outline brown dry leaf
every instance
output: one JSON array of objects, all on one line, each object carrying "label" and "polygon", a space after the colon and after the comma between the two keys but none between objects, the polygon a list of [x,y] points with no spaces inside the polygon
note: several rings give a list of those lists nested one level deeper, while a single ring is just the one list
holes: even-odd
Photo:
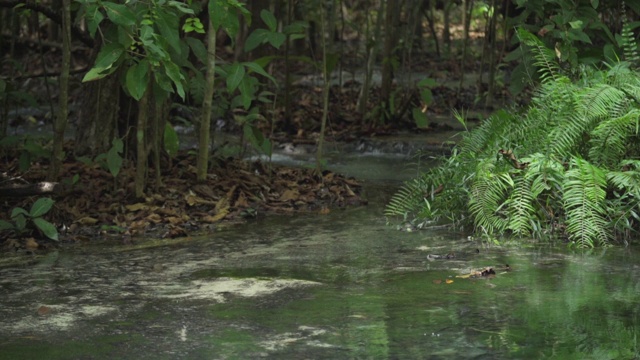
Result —
[{"label": "brown dry leaf", "polygon": [[241,191],[234,205],[234,207],[239,208],[245,208],[249,207],[249,204],[244,192]]},{"label": "brown dry leaf", "polygon": [[160,215],[156,213],[153,213],[146,217],[147,220],[156,224],[160,223],[164,220],[163,219]]},{"label": "brown dry leaf", "polygon": [[92,217],[86,216],[87,217],[83,217],[75,221],[78,223],[85,226],[91,225],[95,225],[98,221],[99,220]]},{"label": "brown dry leaf", "polygon": [[184,221],[181,217],[171,216],[167,217],[164,219],[172,225],[175,225],[183,223]]},{"label": "brown dry leaf", "polygon": [[442,282],[442,280],[438,279],[436,279],[432,281],[434,284],[441,284]]},{"label": "brown dry leaf", "polygon": [[50,314],[52,309],[49,307],[42,305],[44,306],[40,306],[37,310],[37,314],[41,316],[44,316]]},{"label": "brown dry leaf", "polygon": [[143,220],[138,220],[140,221],[135,221],[130,223],[129,227],[129,231],[133,234],[134,233],[139,233],[145,230],[149,224],[147,221]]},{"label": "brown dry leaf", "polygon": [[346,191],[347,191],[347,195],[352,197],[357,195],[351,190],[351,188],[347,185],[345,185]]},{"label": "brown dry leaf", "polygon": [[214,223],[219,221],[221,220],[228,215],[228,210],[224,210],[220,212],[213,216],[207,215],[201,218],[202,221],[210,223]]},{"label": "brown dry leaf", "polygon": [[330,209],[329,208],[325,206],[320,209],[319,214],[324,215],[326,215],[330,213]]},{"label": "brown dry leaf", "polygon": [[221,213],[222,212],[228,213],[228,210],[230,206],[228,198],[224,197],[226,198],[222,198],[216,203],[215,208],[214,210],[216,215]]},{"label": "brown dry leaf", "polygon": [[28,250],[37,250],[39,246],[39,245],[34,238],[27,238],[25,242],[25,248]]},{"label": "brown dry leaf", "polygon": [[198,184],[200,185],[195,185],[193,188],[194,192],[204,197],[210,198],[211,199],[215,199],[216,197],[215,193],[212,191],[211,187],[208,186],[203,184]]},{"label": "brown dry leaf", "polygon": [[215,202],[207,200],[201,198],[196,195],[190,190],[188,194],[185,195],[185,200],[189,206],[192,206],[200,204],[204,204],[211,205],[215,204]]},{"label": "brown dry leaf", "polygon": [[150,207],[149,206],[143,203],[135,203],[137,204],[127,205],[125,207],[126,209],[131,212],[134,212],[142,210],[146,210]]},{"label": "brown dry leaf", "polygon": [[292,200],[297,200],[299,197],[299,192],[296,190],[288,189],[286,190],[285,190],[279,198],[279,201],[283,201],[284,202]]}]

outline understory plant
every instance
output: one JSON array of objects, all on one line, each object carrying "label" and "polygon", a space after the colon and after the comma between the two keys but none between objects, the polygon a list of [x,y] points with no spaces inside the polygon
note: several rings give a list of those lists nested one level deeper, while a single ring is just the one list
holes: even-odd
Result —
[{"label": "understory plant", "polygon": [[476,233],[494,238],[506,235],[538,238],[561,237],[580,247],[604,246],[616,242],[626,242],[640,230],[640,120],[640,76],[627,62],[618,62],[601,69],[585,66],[579,68],[578,76],[572,77],[558,63],[554,50],[547,48],[532,34],[519,29],[520,40],[534,55],[542,84],[535,93],[529,106],[523,111],[500,110],[483,122],[481,126],[465,133],[463,139],[440,165],[429,170],[418,178],[408,182],[393,196],[385,211],[387,216],[399,216],[418,225],[434,221],[448,221],[472,227]]},{"label": "understory plant", "polygon": [[32,205],[30,211],[25,210],[24,208],[18,207],[13,208],[11,212],[11,222],[3,220],[0,220],[0,231],[8,231],[12,232],[17,236],[21,236],[29,234],[36,229],[42,232],[44,235],[53,240],[58,240],[58,232],[55,226],[43,218],[51,209],[55,201],[50,198],[38,198]]}]

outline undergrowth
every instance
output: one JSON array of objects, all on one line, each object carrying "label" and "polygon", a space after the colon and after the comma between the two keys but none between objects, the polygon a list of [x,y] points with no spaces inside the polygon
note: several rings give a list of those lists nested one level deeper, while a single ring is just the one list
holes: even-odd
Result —
[{"label": "undergrowth", "polygon": [[477,128],[467,132],[450,157],[442,158],[442,163],[404,185],[392,198],[385,211],[386,216],[399,216],[418,225],[433,221],[448,221],[457,225],[472,226],[476,233],[496,237],[507,235],[538,238],[561,237],[580,247],[604,246],[616,242],[625,242],[639,230],[640,192],[640,77],[626,61],[601,69],[581,67],[577,76],[567,74],[557,61],[555,53],[531,34],[519,29],[518,34],[522,42],[534,55],[542,83],[526,110],[499,110]]}]

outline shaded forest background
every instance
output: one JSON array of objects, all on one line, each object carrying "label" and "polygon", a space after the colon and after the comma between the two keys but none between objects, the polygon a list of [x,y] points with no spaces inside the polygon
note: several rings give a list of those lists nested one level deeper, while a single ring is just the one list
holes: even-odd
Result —
[{"label": "shaded forest background", "polygon": [[[2,65],[0,81],[0,141],[3,163],[4,196],[20,199],[3,204],[11,221],[2,225],[13,237],[27,228],[30,221],[48,237],[54,231],[38,222],[54,202],[39,211],[14,211],[27,207],[19,195],[54,194],[62,199],[78,191],[74,184],[102,179],[95,187],[105,189],[80,203],[57,204],[58,215],[51,221],[110,226],[125,231],[163,221],[148,218],[169,200],[157,194],[174,194],[177,207],[198,207],[199,216],[168,213],[175,235],[184,234],[184,225],[196,217],[216,222],[233,213],[248,214],[271,196],[293,210],[322,198],[313,191],[326,188],[321,151],[325,136],[348,142],[400,131],[437,131],[441,126],[434,118],[475,109],[483,113],[527,103],[538,78],[533,57],[519,45],[518,26],[534,34],[554,51],[561,66],[578,71],[581,64],[600,64],[622,58],[621,33],[625,22],[635,29],[640,6],[637,1],[558,0],[370,1],[248,1],[222,0],[194,1],[0,0]],[[280,188],[221,172],[215,180],[211,172],[231,167],[231,159],[243,158],[245,143],[259,153],[270,155],[275,147],[286,142],[312,145],[317,154],[316,171],[298,176],[317,186],[306,195],[287,193],[299,180],[285,182]],[[336,185],[329,203],[347,204],[356,193],[343,181]],[[180,152],[180,130],[198,134],[196,151]],[[240,135],[242,145],[216,142],[214,129]],[[220,186],[220,177],[232,183],[260,183],[257,190]],[[32,124],[51,129],[47,137],[34,136],[23,132]],[[184,195],[199,184],[206,184],[190,198]],[[255,172],[269,179],[271,167]],[[144,203],[135,211],[122,207]],[[264,186],[276,192],[265,197]],[[83,213],[89,208],[100,209],[89,215]],[[188,179],[178,187],[174,179]],[[204,187],[220,189],[213,194]]]}]

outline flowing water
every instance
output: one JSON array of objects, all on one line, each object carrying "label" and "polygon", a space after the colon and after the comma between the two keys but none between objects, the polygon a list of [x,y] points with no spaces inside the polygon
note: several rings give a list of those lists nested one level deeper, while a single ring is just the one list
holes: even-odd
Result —
[{"label": "flowing water", "polygon": [[[512,244],[497,246],[470,240],[465,234],[441,230],[402,232],[386,225],[382,212],[396,179],[416,172],[401,166],[398,157],[360,156],[349,165],[349,156],[333,163],[366,178],[365,195],[371,202],[365,207],[336,210],[327,215],[272,216],[237,227],[220,228],[206,235],[182,239],[138,241],[135,245],[117,245],[107,240],[33,256],[4,255],[0,269],[0,359],[494,359],[632,359],[640,356],[637,333],[640,324],[638,251],[634,247],[602,249],[586,252],[568,250],[564,245]],[[489,267],[497,274],[473,278],[464,276]],[[452,259],[433,259],[430,255],[456,253]]]}]

